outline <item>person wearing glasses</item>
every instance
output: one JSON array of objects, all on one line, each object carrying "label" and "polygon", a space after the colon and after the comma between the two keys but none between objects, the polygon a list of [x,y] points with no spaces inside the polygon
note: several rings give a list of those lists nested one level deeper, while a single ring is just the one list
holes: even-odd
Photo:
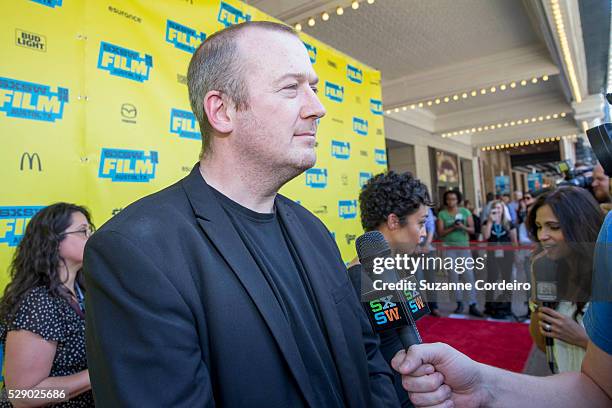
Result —
[{"label": "person wearing glasses", "polygon": [[85,351],[85,323],[84,292],[81,271],[85,244],[94,231],[89,212],[84,207],[67,203],[56,203],[41,210],[31,219],[17,248],[9,269],[11,279],[0,302],[0,339],[5,355],[5,381],[0,402],[0,407],[30,407],[51,405],[61,407],[94,407]]}]

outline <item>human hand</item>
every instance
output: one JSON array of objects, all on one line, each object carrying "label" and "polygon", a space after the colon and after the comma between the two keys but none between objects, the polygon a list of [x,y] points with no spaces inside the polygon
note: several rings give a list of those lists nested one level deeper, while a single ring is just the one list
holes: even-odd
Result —
[{"label": "human hand", "polygon": [[574,320],[571,316],[567,316],[547,307],[538,307],[539,327],[540,333],[544,336],[558,339],[570,344],[576,345],[585,349],[588,342],[588,337],[585,329]]},{"label": "human hand", "polygon": [[400,350],[391,361],[392,367],[402,375],[402,386],[406,389],[413,404],[417,407],[427,407],[431,406],[442,407],[478,407],[486,405],[487,399],[483,384],[481,364],[474,361],[445,343],[434,343],[432,344],[421,344],[411,346],[408,351]]}]

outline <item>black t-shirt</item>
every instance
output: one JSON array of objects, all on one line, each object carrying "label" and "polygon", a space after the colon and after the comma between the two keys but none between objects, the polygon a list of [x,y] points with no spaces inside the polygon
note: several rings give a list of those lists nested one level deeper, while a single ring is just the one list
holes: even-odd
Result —
[{"label": "black t-shirt", "polygon": [[[507,242],[511,242],[510,231],[516,228],[514,224],[510,222],[507,227],[501,224],[494,223],[491,227],[491,234],[487,242],[496,243]],[[489,223],[490,221],[485,222]]]},{"label": "black t-shirt", "polygon": [[213,189],[218,199],[244,243],[259,267],[254,273],[262,273],[272,290],[290,326],[313,388],[319,407],[341,407],[345,406],[339,377],[321,321],[320,313],[316,304],[310,283],[305,273],[300,260],[277,214],[258,213],[240,205]]}]

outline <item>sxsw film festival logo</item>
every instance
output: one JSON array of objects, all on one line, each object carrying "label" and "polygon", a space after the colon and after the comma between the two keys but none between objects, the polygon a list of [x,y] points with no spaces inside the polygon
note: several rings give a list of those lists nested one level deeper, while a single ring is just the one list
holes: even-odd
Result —
[{"label": "sxsw film festival logo", "polygon": [[198,124],[194,114],[190,111],[186,111],[172,108],[170,118],[170,133],[176,134],[180,137],[185,138],[200,140],[201,138]]},{"label": "sxsw film festival logo", "polygon": [[36,152],[32,154],[28,152],[24,152],[21,157],[20,162],[20,171],[24,171],[26,163],[29,170],[34,170],[35,166],[34,165],[36,162],[39,173],[42,171],[42,165],[40,157]]},{"label": "sxsw film festival logo", "polygon": [[357,200],[339,200],[338,205],[339,217],[342,219],[354,219],[357,214]]},{"label": "sxsw film festival logo", "polygon": [[222,1],[221,0],[218,16],[217,18],[220,23],[225,25],[226,28],[232,25],[241,23],[252,20],[250,14],[245,14],[240,10]]},{"label": "sxsw film festival logo", "polygon": [[306,185],[312,188],[317,188],[322,189],[327,187],[328,181],[328,173],[326,168],[311,168],[305,172]]},{"label": "sxsw film festival logo", "polygon": [[50,87],[46,85],[22,81],[9,78],[0,77],[0,111],[5,112],[8,117],[54,122],[59,119],[63,119],[64,106],[68,101],[68,89],[57,86],[57,92],[52,92]]},{"label": "sxsw film festival logo", "polygon": [[382,165],[386,165],[387,163],[386,151],[383,149],[375,149],[374,151],[375,161],[377,164]]},{"label": "sxsw film festival logo", "polygon": [[150,71],[153,65],[153,61],[152,56],[146,54],[142,55],[138,52],[105,42],[101,42],[100,47],[98,63],[97,68],[108,71],[111,75],[133,80],[139,82],[143,82],[149,79]]},{"label": "sxsw film festival logo", "polygon": [[42,206],[4,206],[0,208],[0,245],[6,244],[10,247],[14,247],[18,245],[25,232],[26,226],[30,219],[39,211],[45,207]]},{"label": "sxsw film festival logo", "polygon": [[360,172],[359,175],[359,185],[361,189],[372,177],[372,173],[368,172]]},{"label": "sxsw film festival logo", "polygon": [[63,0],[30,0],[32,1],[39,4],[53,8],[57,7],[61,7],[62,5]]},{"label": "sxsw film festival logo", "polygon": [[383,108],[382,101],[380,100],[374,99],[370,99],[370,110],[373,114],[378,115],[382,115],[383,113]]},{"label": "sxsw film festival logo", "polygon": [[332,140],[331,145],[331,153],[332,157],[339,159],[346,160],[350,158],[350,142],[344,142],[340,141]]},{"label": "sxsw film festival logo", "polygon": [[166,42],[173,44],[177,48],[191,54],[195,52],[197,48],[206,38],[206,34],[204,33],[170,20],[167,20],[166,31]]},{"label": "sxsw film festival logo", "polygon": [[110,179],[114,182],[148,182],[155,178],[158,159],[158,153],[155,151],[150,151],[149,156],[145,155],[145,151],[102,148],[98,178]]},{"label": "sxsw film festival logo", "polygon": [[362,70],[349,64],[347,64],[347,78],[351,81],[355,83],[361,84],[363,81],[363,74]]},{"label": "sxsw film festival logo", "polygon": [[42,35],[25,31],[20,29],[15,29],[15,37],[16,45],[22,47],[32,49],[38,51],[47,52],[47,44],[46,37]]},{"label": "sxsw film festival logo", "polygon": [[368,121],[364,119],[357,117],[353,117],[353,131],[358,134],[364,136],[368,135]]},{"label": "sxsw film festival logo", "polygon": [[325,80],[325,96],[331,100],[337,102],[342,102],[344,98],[344,87]]},{"label": "sxsw film festival logo", "polygon": [[313,64],[316,62],[317,52],[317,48],[309,43],[303,42],[307,50],[309,57],[311,63]]}]

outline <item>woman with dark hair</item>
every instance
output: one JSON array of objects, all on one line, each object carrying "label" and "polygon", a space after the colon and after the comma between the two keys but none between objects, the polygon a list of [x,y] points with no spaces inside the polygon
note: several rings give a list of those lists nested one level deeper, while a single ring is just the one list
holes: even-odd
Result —
[{"label": "woman with dark hair", "polygon": [[589,192],[581,187],[563,187],[538,197],[528,215],[527,224],[531,234],[539,247],[532,263],[532,280],[537,281],[538,272],[546,263],[553,265],[557,278],[557,299],[552,308],[544,307],[537,307],[538,313],[532,313],[530,331],[538,347],[545,349],[544,340],[547,336],[553,339],[553,350],[554,360],[548,364],[556,364],[559,372],[580,370],[588,339],[582,320],[587,308],[590,295],[594,248],[604,217],[602,210]]},{"label": "woman with dark hair", "polygon": [[[472,254],[469,248],[469,234],[474,234],[474,222],[470,211],[463,207],[458,206],[462,200],[462,196],[459,191],[449,190],[443,194],[443,202],[446,207],[438,214],[437,227],[438,234],[445,246],[444,252],[446,257],[454,259],[462,258],[466,259],[471,258]],[[462,275],[465,282],[470,283],[472,288],[469,292],[469,314],[478,317],[483,317],[483,314],[477,308],[477,303],[473,268],[466,266]],[[455,293],[457,305],[453,313],[462,313],[464,309],[462,291],[458,289]],[[450,280],[454,283],[458,283],[459,277],[459,273],[450,270],[449,274]]]},{"label": "woman with dark hair", "polygon": [[[392,171],[374,176],[364,185],[360,193],[359,199],[362,225],[365,231],[379,231],[385,238],[394,254],[415,254],[426,235],[426,223],[431,203],[427,187],[409,172],[399,174]],[[395,331],[380,332],[380,349],[383,356],[389,364],[396,353],[404,347]],[[349,265],[348,274],[357,295],[362,302],[362,276],[364,272],[357,257]],[[394,376],[394,384],[400,403],[402,407],[412,407],[407,393],[402,386],[401,376],[393,369]],[[427,279],[433,279],[433,272]]]},{"label": "woman with dark hair", "polygon": [[17,248],[9,269],[11,279],[0,302],[0,338],[5,354],[5,388],[0,406],[46,406],[50,404],[60,407],[89,407],[94,406],[85,351],[84,289],[81,272],[85,243],[94,231],[89,212],[81,206],[65,203],[57,203],[40,210],[28,223],[24,236]]}]

